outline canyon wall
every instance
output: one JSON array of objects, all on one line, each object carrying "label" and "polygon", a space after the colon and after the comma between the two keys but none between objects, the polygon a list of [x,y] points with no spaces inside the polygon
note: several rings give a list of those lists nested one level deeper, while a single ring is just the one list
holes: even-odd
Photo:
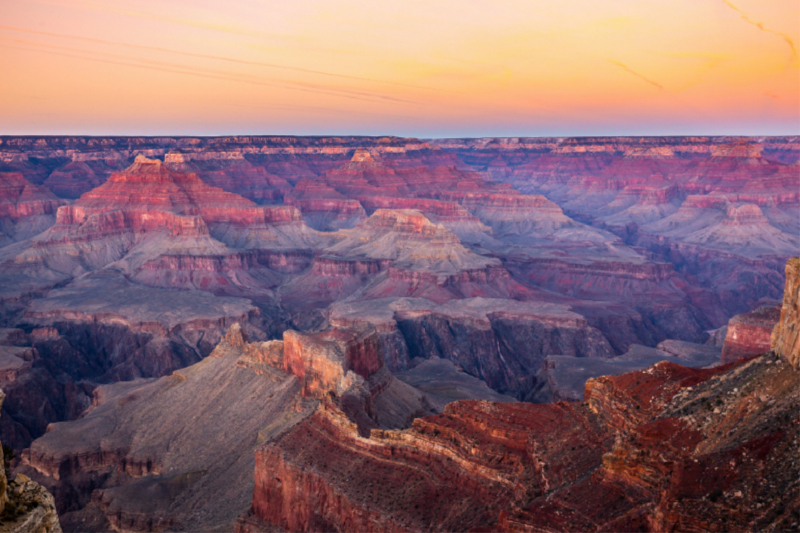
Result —
[{"label": "canyon wall", "polygon": [[294,531],[415,531],[487,529],[503,531],[577,531],[600,526],[610,530],[695,530],[784,529],[798,526],[795,510],[800,501],[799,466],[784,459],[796,448],[798,412],[797,370],[787,363],[766,356],[709,369],[690,369],[665,361],[645,370],[589,381],[584,402],[538,405],[461,401],[448,405],[442,414],[416,420],[410,430],[377,430],[362,436],[343,412],[331,404],[321,403],[314,414],[274,441],[263,445],[256,453],[255,486],[251,510],[238,521],[237,531],[263,531],[275,526]]},{"label": "canyon wall", "polygon": [[783,301],[779,319],[771,336],[771,347],[773,351],[785,358],[796,368],[800,367],[800,258],[791,258],[786,267],[786,282]]},{"label": "canyon wall", "polygon": [[[794,270],[783,270],[800,245],[797,137],[507,138],[421,140],[390,137],[252,137],[210,138],[0,137],[0,326],[8,332],[0,343],[0,381],[8,396],[0,422],[0,437],[17,451],[48,437],[47,428],[79,423],[93,412],[96,395],[113,388],[179,382],[182,370],[204,364],[234,322],[249,339],[235,363],[257,375],[294,379],[300,399],[332,405],[319,413],[320,425],[339,411],[367,441],[371,430],[403,427],[457,399],[528,400],[579,399],[587,379],[644,368],[663,360],[697,366],[747,359],[772,349],[796,362],[793,303],[774,311]],[[57,504],[81,517],[103,515],[121,529],[180,528],[189,523],[161,508],[149,524],[147,509],[130,504],[149,491],[178,490],[188,502],[201,467],[166,475],[154,454],[128,455],[116,447],[84,470],[80,458],[56,493]],[[360,524],[379,524],[356,497],[339,500]],[[722,351],[697,347],[730,323]],[[514,529],[518,518],[497,511],[496,526]],[[324,491],[324,478],[299,477],[295,483]],[[287,476],[292,472],[292,455],[280,452]],[[313,513],[297,519],[297,524],[313,523]],[[88,495],[101,486],[96,502]],[[768,339],[775,321],[774,345]]]}]

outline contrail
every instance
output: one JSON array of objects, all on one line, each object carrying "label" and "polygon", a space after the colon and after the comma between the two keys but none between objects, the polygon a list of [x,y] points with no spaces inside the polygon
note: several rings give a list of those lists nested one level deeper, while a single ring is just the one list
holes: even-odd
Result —
[{"label": "contrail", "polygon": [[[415,104],[415,102],[379,95],[372,95],[355,92],[316,87],[308,84],[263,82],[239,78],[219,73],[206,73],[188,70],[183,67],[176,68],[171,65],[162,63],[163,66],[157,66],[159,63],[143,64],[117,60],[105,59],[83,55],[40,49],[0,44],[2,48],[16,49],[74,58],[95,62],[132,67],[220,80],[237,82],[263,86],[287,88],[304,92],[309,92],[365,101],[380,102],[391,102]],[[32,46],[28,43],[0,38],[2,40]],[[70,50],[64,46],[60,48]],[[49,47],[54,48],[51,44]]]},{"label": "contrail", "polygon": [[346,79],[365,81],[426,90],[440,91],[437,89],[402,83],[348,75],[289,66],[254,61],[242,60],[228,57],[195,53],[159,47],[126,43],[86,37],[49,32],[39,31],[22,28],[0,25],[0,29],[39,35],[85,41],[89,42],[162,52],[192,57],[222,61],[240,64],[287,70]]},{"label": "contrail", "polygon": [[[94,61],[102,61],[113,64],[136,66],[144,68],[151,66],[156,69],[171,72],[202,76],[254,84],[315,91],[330,95],[338,95],[348,97],[361,97],[365,99],[384,100],[393,102],[414,104],[419,103],[410,100],[351,89],[332,87],[310,83],[293,81],[273,80],[266,82],[244,76],[235,76],[223,71],[196,67],[190,67],[161,61],[145,59],[133,59],[122,55],[105,52],[96,52],[60,45],[54,45],[4,37],[0,37],[0,41],[4,41],[27,46],[32,46],[82,54],[69,56]],[[106,56],[106,59],[102,59],[97,56]],[[130,63],[130,61],[137,61],[137,63]]]},{"label": "contrail", "polygon": [[624,64],[617,61],[611,60],[606,60],[620,67],[629,73],[634,75],[645,81],[650,84],[656,87],[660,90],[664,90],[664,87],[658,83],[653,81],[638,73],[632,70]]},{"label": "contrail", "polygon": [[764,27],[763,23],[753,21],[746,12],[733,5],[729,0],[723,0],[726,5],[739,13],[744,21],[755,26],[761,30],[770,33],[777,35],[783,38],[790,47],[792,51],[793,58],[796,60],[798,57],[798,53],[795,45],[792,39],[787,35]]}]

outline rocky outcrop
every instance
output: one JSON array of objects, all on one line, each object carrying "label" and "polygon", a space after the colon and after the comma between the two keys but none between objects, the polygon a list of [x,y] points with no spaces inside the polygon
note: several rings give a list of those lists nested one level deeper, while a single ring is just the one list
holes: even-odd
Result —
[{"label": "rocky outcrop", "polygon": [[284,332],[284,346],[283,367],[289,373],[297,376],[302,385],[302,392],[305,397],[322,398],[330,392],[338,396],[343,394],[358,381],[358,376],[363,380],[368,380],[384,367],[381,342],[376,330],[368,325],[363,325],[359,327],[342,330],[337,329],[314,334],[304,334],[293,331]]},{"label": "rocky outcrop", "polygon": [[10,243],[30,238],[44,231],[54,224],[57,209],[67,202],[57,198],[46,187],[29,183],[21,173],[14,173],[0,172],[0,246],[4,246]]},{"label": "rocky outcrop", "polygon": [[202,361],[158,379],[135,380],[97,387],[91,405],[80,419],[51,425],[49,431],[23,452],[21,471],[51,487],[67,530],[104,531],[111,529],[129,531],[231,529],[234,519],[248,508],[253,493],[254,448],[263,442],[271,442],[314,412],[321,397],[333,402],[356,420],[362,434],[370,429],[407,427],[415,417],[437,412],[422,392],[393,378],[382,365],[379,337],[370,327],[339,329],[313,334],[286,332],[283,341],[250,342],[245,329],[237,323],[230,327],[212,353]]},{"label": "rocky outcrop", "polygon": [[[55,506],[53,496],[40,485],[32,481],[26,475],[18,474],[10,482],[6,476],[6,464],[5,451],[0,449],[0,462],[2,466],[0,470],[0,531],[14,533],[61,533],[61,528]],[[5,394],[0,389],[0,406],[6,398]]]},{"label": "rocky outcrop", "polygon": [[9,483],[6,489],[7,497],[3,511],[0,515],[0,531],[7,531],[15,533],[61,533],[62,531],[53,497],[46,489],[23,474],[19,474]]},{"label": "rocky outcrop", "polygon": [[749,313],[734,316],[729,322],[726,336],[722,351],[722,362],[729,362],[741,358],[765,353],[771,349],[771,335],[779,320],[781,313],[780,307],[760,307]]},{"label": "rocky outcrop", "polygon": [[592,529],[661,531],[675,529],[709,530],[790,529],[799,525],[795,509],[800,502],[799,465],[785,460],[798,437],[798,373],[789,364],[765,357],[701,371],[663,362],[645,370],[589,381],[584,402],[541,405],[463,401],[449,404],[442,414],[416,420],[410,429],[399,431],[373,430],[367,438],[334,404],[322,403],[314,414],[256,452],[255,486],[251,510],[238,522],[238,531],[257,531],[276,526],[291,531],[418,531],[486,529],[504,531],[571,531]]},{"label": "rocky outcrop", "polygon": [[800,258],[792,258],[786,263],[786,283],[783,303],[781,308],[779,320],[771,336],[771,349],[776,353],[785,358],[796,368],[800,368]]}]

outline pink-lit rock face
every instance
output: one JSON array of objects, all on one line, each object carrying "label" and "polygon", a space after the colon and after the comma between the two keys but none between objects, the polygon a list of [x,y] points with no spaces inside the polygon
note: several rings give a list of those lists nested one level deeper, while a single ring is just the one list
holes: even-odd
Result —
[{"label": "pink-lit rock face", "polygon": [[101,186],[85,194],[72,204],[59,208],[54,227],[36,238],[30,249],[22,252],[22,261],[39,263],[61,275],[77,268],[100,269],[115,261],[123,261],[128,275],[139,283],[167,288],[198,288],[232,294],[248,290],[256,295],[279,283],[280,276],[261,267],[256,251],[244,253],[228,247],[253,248],[264,246],[275,248],[295,248],[306,245],[315,236],[304,226],[299,210],[289,206],[259,206],[245,198],[208,185],[192,173],[171,170],[158,160],[151,160],[140,156],[128,170],[114,174]]},{"label": "pink-lit rock face", "polygon": [[779,320],[781,312],[781,307],[761,307],[749,313],[734,316],[728,323],[728,328],[722,351],[722,362],[730,362],[742,358],[763,354],[770,350],[772,333]]},{"label": "pink-lit rock face", "polygon": [[315,334],[304,334],[293,331],[284,332],[284,355],[283,360],[284,370],[298,377],[302,385],[303,395],[307,397],[322,398],[330,391],[340,395],[347,390],[349,381],[347,377],[349,371],[367,381],[384,366],[381,342],[375,329],[367,326],[363,326],[359,328],[343,330],[337,329]]},{"label": "pink-lit rock face", "polygon": [[[728,316],[753,309],[760,297],[778,298],[782,293],[784,263],[800,246],[800,186],[797,178],[800,153],[797,137],[780,137],[764,139],[689,137],[661,138],[619,138],[437,140],[436,144],[470,162],[473,170],[489,172],[501,164],[508,168],[494,178],[512,185],[522,193],[544,195],[574,218],[611,231],[629,245],[643,247],[660,260],[674,264],[678,272],[700,282],[700,286],[714,287],[720,301],[714,304]],[[712,322],[723,324],[720,316]]]},{"label": "pink-lit rock face", "polygon": [[55,197],[52,192],[45,187],[31,184],[19,173],[0,172],[0,245],[29,238],[45,230],[54,223],[55,215],[58,208],[67,202]]},{"label": "pink-lit rock face", "polygon": [[[193,173],[172,171],[158,160],[151,160],[141,157],[126,171],[115,174],[103,185],[85,194],[72,205],[65,208],[57,220],[61,224],[82,224],[89,216],[114,210],[149,212],[166,212],[185,217],[198,216],[208,224],[228,223],[241,226],[257,226],[266,224],[287,223],[300,220],[300,214],[290,208],[271,207],[263,208],[240,196],[207,185]],[[154,222],[152,227],[157,227],[158,222]]]}]

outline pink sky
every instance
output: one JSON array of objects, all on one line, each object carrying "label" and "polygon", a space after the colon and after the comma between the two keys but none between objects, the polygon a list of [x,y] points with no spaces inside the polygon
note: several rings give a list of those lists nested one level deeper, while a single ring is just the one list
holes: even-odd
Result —
[{"label": "pink sky", "polygon": [[0,9],[0,134],[190,135],[263,134],[392,134],[413,136],[742,134],[757,135],[800,134],[800,4],[795,0],[536,0],[477,1],[473,0],[336,1],[295,0],[291,2],[180,0],[3,0]]}]

